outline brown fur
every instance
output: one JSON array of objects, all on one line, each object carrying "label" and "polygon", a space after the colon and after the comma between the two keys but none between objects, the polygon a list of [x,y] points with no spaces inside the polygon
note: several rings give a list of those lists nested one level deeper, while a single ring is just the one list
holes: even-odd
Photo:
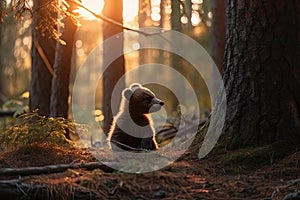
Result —
[{"label": "brown fur", "polygon": [[108,135],[108,139],[112,149],[116,150],[120,149],[127,150],[143,149],[154,150],[158,148],[155,138],[155,129],[154,131],[152,120],[149,113],[158,111],[164,103],[160,99],[156,98],[152,91],[140,85],[141,84],[134,83],[128,88],[124,89],[121,103],[119,113],[115,116]]}]

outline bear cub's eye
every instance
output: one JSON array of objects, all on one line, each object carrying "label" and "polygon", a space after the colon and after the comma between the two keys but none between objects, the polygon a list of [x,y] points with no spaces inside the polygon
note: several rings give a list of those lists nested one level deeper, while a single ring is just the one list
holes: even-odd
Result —
[{"label": "bear cub's eye", "polygon": [[146,97],[144,100],[144,102],[148,104],[152,102],[153,97]]}]

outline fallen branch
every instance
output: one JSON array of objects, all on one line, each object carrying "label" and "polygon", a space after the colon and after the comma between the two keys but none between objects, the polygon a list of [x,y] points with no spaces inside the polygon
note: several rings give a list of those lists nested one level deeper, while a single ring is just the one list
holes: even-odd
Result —
[{"label": "fallen branch", "polygon": [[289,180],[285,182],[288,184],[278,187],[279,189],[286,188],[287,188],[293,185],[300,183],[300,179],[292,179],[294,180]]},{"label": "fallen branch", "polygon": [[0,110],[0,117],[13,116],[16,111],[14,110]]},{"label": "fallen branch", "polygon": [[21,176],[36,175],[43,174],[56,173],[63,172],[69,169],[77,169],[82,168],[87,170],[100,169],[105,172],[106,172],[110,173],[114,171],[113,169],[105,165],[98,162],[91,162],[89,163],[81,163],[67,164],[53,165],[49,165],[41,167],[36,167],[16,168],[1,168],[0,171],[0,177],[3,176]]}]

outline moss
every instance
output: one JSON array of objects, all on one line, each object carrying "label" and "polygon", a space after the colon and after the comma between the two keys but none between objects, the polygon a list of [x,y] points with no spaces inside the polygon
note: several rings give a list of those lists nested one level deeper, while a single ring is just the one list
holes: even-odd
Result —
[{"label": "moss", "polygon": [[281,158],[291,154],[299,150],[299,143],[295,144],[291,141],[284,140],[280,140],[280,141],[275,142],[271,145],[272,151],[276,154],[275,157],[277,158]]},{"label": "moss", "polygon": [[224,155],[221,161],[221,165],[224,165],[225,169],[226,169],[230,172],[235,173],[239,173],[244,171],[253,170],[260,165],[269,163],[268,154],[271,150],[270,146],[264,146],[260,147],[246,148],[230,152]]},{"label": "moss", "polygon": [[255,147],[250,147],[237,150],[228,152],[223,156],[221,160],[221,164],[228,172],[233,173],[238,173],[250,171],[254,170],[263,165],[271,165],[277,160],[293,153],[297,150],[290,142],[286,141],[278,141],[270,145],[267,145]]}]

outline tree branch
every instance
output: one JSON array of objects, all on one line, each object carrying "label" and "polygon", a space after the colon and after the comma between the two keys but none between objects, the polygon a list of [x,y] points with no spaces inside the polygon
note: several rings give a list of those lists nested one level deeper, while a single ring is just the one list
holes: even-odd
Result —
[{"label": "tree branch", "polygon": [[110,173],[114,171],[113,169],[105,165],[98,162],[92,162],[88,163],[81,163],[67,164],[53,165],[49,165],[41,167],[36,167],[16,168],[1,168],[0,171],[0,177],[3,176],[23,176],[34,175],[45,174],[63,172],[69,169],[74,169],[83,168],[87,170],[100,169],[105,172],[106,172]]},{"label": "tree branch", "polygon": [[[101,14],[97,14],[86,7],[79,1],[77,0],[69,0],[69,2],[74,4],[84,9],[94,16],[96,18],[102,20],[119,27],[125,30],[133,31],[146,36],[151,36],[160,34],[164,32],[165,31],[162,31],[154,33],[150,33],[143,31],[140,30],[135,28],[131,28],[123,25],[123,24],[105,16]],[[53,0],[51,0],[46,3],[42,5],[39,6],[36,10],[36,11],[50,4]]]},{"label": "tree branch", "polygon": [[100,19],[107,22],[124,29],[124,30],[128,30],[136,32],[142,34],[146,36],[150,36],[153,34],[149,33],[136,29],[124,26],[122,23],[116,21],[101,14],[97,14],[92,11],[84,6],[83,4],[82,6],[82,3],[76,0],[69,0],[78,6],[84,9],[90,13],[95,17],[98,19]]},{"label": "tree branch", "polygon": [[11,116],[13,116],[16,111],[14,110],[1,110],[0,108],[0,117]]},{"label": "tree branch", "polygon": [[50,63],[46,55],[45,54],[43,49],[39,43],[35,38],[34,40],[34,44],[37,50],[43,61],[46,66],[46,67],[51,75],[53,76],[54,74],[53,66]]}]

